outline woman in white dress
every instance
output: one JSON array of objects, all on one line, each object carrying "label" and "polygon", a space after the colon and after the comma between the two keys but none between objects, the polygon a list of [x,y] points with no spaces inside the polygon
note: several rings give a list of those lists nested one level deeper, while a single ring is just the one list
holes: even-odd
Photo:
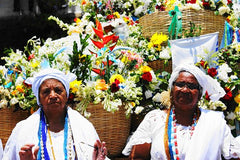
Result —
[{"label": "woman in white dress", "polygon": [[58,70],[49,68],[41,71],[33,77],[27,79],[25,83],[31,84],[33,92],[37,99],[37,102],[40,107],[37,111],[25,120],[19,122],[13,130],[11,135],[4,149],[3,160],[28,160],[42,159],[50,160],[48,159],[56,160],[85,159],[102,160],[106,158],[107,150],[104,142],[101,143],[95,129],[91,123],[76,111],[67,106],[67,104],[69,93],[69,83],[77,77],[71,73],[65,74]]},{"label": "woman in white dress", "polygon": [[[207,89],[212,100],[217,100],[225,94],[225,93],[218,82],[204,73],[197,67],[193,65],[186,65],[179,66],[174,69],[169,82],[171,106],[168,110],[154,110],[148,113],[142,122],[132,136],[124,149],[122,153],[125,155],[129,155],[133,159],[145,157],[145,159],[160,160],[220,160],[222,156],[226,159],[235,158],[240,158],[240,135],[236,138],[233,137],[230,129],[226,123],[222,112],[200,109],[198,106],[198,102]],[[143,149],[145,146],[148,150]]]}]

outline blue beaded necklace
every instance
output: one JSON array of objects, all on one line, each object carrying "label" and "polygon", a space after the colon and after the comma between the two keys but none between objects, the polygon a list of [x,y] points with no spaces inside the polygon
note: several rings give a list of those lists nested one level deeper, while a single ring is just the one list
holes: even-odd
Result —
[{"label": "blue beaded necklace", "polygon": [[[168,142],[169,154],[170,160],[176,160],[174,159],[178,160],[180,159],[178,155],[179,154],[177,141],[177,137],[176,132],[177,132],[176,123],[175,113],[174,106],[170,111],[168,119],[168,128],[167,126]],[[191,137],[192,135],[194,130],[197,123],[197,118],[198,116],[195,112],[193,119],[191,130]],[[176,149],[173,149],[174,148]]]},{"label": "blue beaded necklace", "polygon": [[[46,145],[47,137],[47,126],[46,121],[43,110],[41,108],[40,115],[40,121],[38,133],[39,144],[37,145],[39,146],[38,157],[39,160],[50,160],[50,158],[47,149]],[[63,147],[65,160],[69,159],[68,158],[67,142],[68,140],[68,113],[65,118],[64,131],[64,140]]]}]

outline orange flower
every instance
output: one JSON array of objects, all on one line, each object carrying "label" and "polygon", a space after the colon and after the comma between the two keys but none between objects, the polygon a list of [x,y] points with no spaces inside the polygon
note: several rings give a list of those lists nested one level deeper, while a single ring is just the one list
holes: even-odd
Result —
[{"label": "orange flower", "polygon": [[21,85],[17,85],[19,86],[16,86],[16,90],[22,93],[24,93],[24,90],[22,86]]},{"label": "orange flower", "polygon": [[107,90],[108,89],[108,85],[106,83],[104,79],[98,79],[96,82],[96,84],[95,89],[98,90]]},{"label": "orange flower", "polygon": [[15,96],[18,92],[19,91],[15,90],[10,93]]},{"label": "orange flower", "polygon": [[81,3],[81,5],[83,5],[87,3],[86,0],[82,0]]}]

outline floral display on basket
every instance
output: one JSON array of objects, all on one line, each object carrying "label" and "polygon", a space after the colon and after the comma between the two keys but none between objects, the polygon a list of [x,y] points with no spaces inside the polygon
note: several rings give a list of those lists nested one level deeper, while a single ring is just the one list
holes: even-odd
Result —
[{"label": "floral display on basket", "polygon": [[88,82],[85,78],[82,84],[78,86],[78,90],[75,95],[76,96],[74,100],[79,103],[76,104],[76,109],[83,113],[87,118],[91,114],[86,111],[87,106],[91,103],[97,104],[102,103],[107,111],[114,112],[118,110],[120,106],[125,106],[126,110],[126,115],[129,116],[135,106],[139,105],[142,98],[142,90],[143,82],[147,86],[152,87],[156,81],[155,75],[151,68],[145,65],[142,57],[138,54],[134,52],[128,47],[120,47],[116,46],[119,37],[115,35],[115,34],[108,30],[106,31],[98,20],[96,20],[96,28],[93,26],[94,34],[91,40],[94,45],[94,50],[90,51],[92,55],[92,69],[91,77]]},{"label": "floral display on basket", "polygon": [[[90,102],[95,104],[102,103],[107,111],[113,112],[117,111],[120,107],[125,107],[127,117],[132,113],[144,115],[151,110],[158,108],[162,109],[170,106],[168,86],[168,80],[170,77],[170,73],[166,71],[155,71],[150,68],[148,62],[159,60],[163,60],[167,64],[171,57],[171,50],[167,44],[170,35],[165,35],[160,31],[154,34],[149,38],[144,37],[142,33],[142,27],[139,23],[139,18],[145,15],[153,12],[164,11],[174,12],[174,7],[177,6],[181,9],[192,8],[197,10],[202,9],[212,10],[217,15],[224,15],[233,28],[239,27],[240,5],[230,0],[227,1],[223,0],[218,1],[208,0],[189,0],[185,1],[173,0],[169,1],[163,0],[140,0],[136,1],[128,0],[70,0],[69,5],[79,6],[81,11],[71,24],[65,23],[57,17],[50,16],[48,20],[54,20],[63,30],[67,32],[68,36],[55,40],[49,38],[43,41],[34,37],[28,41],[23,51],[17,50],[9,50],[7,57],[2,57],[6,62],[5,66],[0,66],[0,108],[13,107],[17,109],[27,109],[34,111],[37,107],[36,99],[33,94],[30,86],[26,85],[23,81],[28,77],[32,76],[41,69],[48,67],[56,68],[65,72],[74,72],[77,76],[77,80],[70,83],[70,90],[69,103],[71,103],[82,113],[88,118],[91,114],[87,112],[87,107]],[[235,119],[240,120],[239,53],[239,45],[236,43],[222,49],[216,53],[204,57],[200,63],[195,64],[200,67],[207,73],[218,80],[227,93],[220,101],[212,103],[208,98],[207,92],[201,103],[201,107],[216,110],[223,110],[230,124]],[[185,37],[191,37],[200,35],[201,27],[190,24],[190,29],[182,30]]]}]

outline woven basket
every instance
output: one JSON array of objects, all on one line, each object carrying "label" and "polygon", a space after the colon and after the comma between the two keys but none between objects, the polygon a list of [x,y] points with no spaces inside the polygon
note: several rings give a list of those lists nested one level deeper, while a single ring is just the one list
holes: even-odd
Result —
[{"label": "woven basket", "polygon": [[131,118],[126,118],[125,111],[124,107],[119,107],[119,111],[114,112],[116,113],[107,112],[107,111],[103,109],[103,105],[101,104],[96,105],[92,104],[91,104],[87,107],[87,111],[91,113],[91,115],[89,119],[93,124],[96,129],[101,141],[105,141],[107,146],[108,152],[108,158],[112,158],[120,156],[122,151],[126,144],[130,131]]},{"label": "woven basket", "polygon": [[[219,46],[221,41],[224,30],[225,17],[219,15],[215,15],[213,11],[201,9],[202,10],[186,9],[185,10],[181,10],[182,14],[182,28],[185,29],[189,29],[189,25],[190,21],[196,25],[197,26],[201,25],[201,35],[215,32],[219,32]],[[169,34],[168,29],[170,25],[171,21],[171,17],[169,16],[168,11],[159,11],[144,16],[139,19],[140,23],[142,26],[142,32],[144,37],[150,38],[154,33],[158,32],[158,33],[162,32],[162,33],[167,35]]]},{"label": "woven basket", "polygon": [[4,147],[13,129],[18,122],[22,120],[27,118],[30,114],[28,111],[21,111],[23,110],[14,111],[14,109],[12,108],[7,108],[5,109],[0,109],[0,139],[2,140],[3,146]]},{"label": "woven basket", "polygon": [[164,64],[164,60],[153,60],[155,61],[150,61],[148,62],[148,66],[152,68],[154,71],[158,71],[163,72],[161,71],[166,71],[170,73],[172,72],[172,62],[170,59],[166,65]]}]

